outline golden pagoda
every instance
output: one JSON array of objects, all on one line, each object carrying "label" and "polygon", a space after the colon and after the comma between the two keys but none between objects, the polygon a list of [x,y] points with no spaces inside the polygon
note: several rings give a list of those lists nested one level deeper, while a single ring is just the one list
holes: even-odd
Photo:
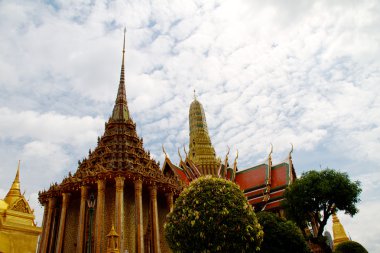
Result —
[{"label": "golden pagoda", "polygon": [[217,175],[221,162],[216,156],[214,147],[212,145],[207,126],[206,118],[204,110],[202,104],[197,100],[194,94],[194,101],[191,103],[189,111],[189,127],[190,131],[189,134],[190,138],[189,147],[189,158],[195,165],[198,169],[202,175]]},{"label": "golden pagoda", "polygon": [[347,236],[343,226],[340,222],[339,218],[337,217],[336,213],[333,213],[332,215],[333,219],[333,223],[332,227],[333,233],[333,240],[334,248],[335,250],[336,246],[343,242],[349,241],[350,240]]},{"label": "golden pagoda", "polygon": [[0,198],[0,252],[9,253],[16,253],[20,252],[27,253],[34,253],[36,249],[38,237],[41,232],[41,227],[37,227],[34,221],[35,217],[34,212],[30,207],[28,202],[20,191],[20,182],[19,178],[20,168],[20,163],[19,161],[17,172],[14,180],[9,191],[3,201]]},{"label": "golden pagoda", "polygon": [[105,126],[104,134],[98,138],[97,146],[93,151],[89,151],[88,157],[78,162],[78,168],[74,174],[69,173],[67,177],[60,183],[53,183],[49,189],[39,193],[39,202],[45,206],[43,220],[43,230],[37,252],[65,252],[72,253],[93,252],[98,253],[107,251],[107,236],[106,232],[112,230],[112,224],[115,223],[115,232],[119,235],[117,244],[119,252],[171,252],[163,236],[163,226],[167,214],[173,205],[173,196],[178,194],[182,189],[172,175],[164,175],[160,169],[158,164],[143,147],[143,139],[137,135],[136,126],[132,119],[128,109],[124,76],[125,32],[124,30],[124,38],[120,79],[117,95],[112,114]]}]

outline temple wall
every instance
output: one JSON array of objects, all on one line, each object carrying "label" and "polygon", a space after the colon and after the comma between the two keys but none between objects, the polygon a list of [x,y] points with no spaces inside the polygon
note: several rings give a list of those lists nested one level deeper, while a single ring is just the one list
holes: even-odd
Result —
[{"label": "temple wall", "polygon": [[143,205],[143,227],[144,235],[145,235],[147,227],[148,227],[149,219],[150,200],[149,191],[146,186],[143,185],[142,203]]},{"label": "temple wall", "polygon": [[151,234],[147,235],[147,229],[151,219],[150,201],[149,188],[144,185],[143,184],[142,197],[143,215],[143,227],[144,245],[144,250],[145,252],[149,252],[149,248],[148,250],[146,246],[144,241],[148,239],[146,236],[151,236]]},{"label": "temple wall", "polygon": [[124,193],[124,245],[124,249],[131,253],[136,251],[136,226],[135,221],[136,223],[135,208],[135,199],[134,186],[126,183],[125,182]]},{"label": "temple wall", "polygon": [[65,226],[63,242],[63,252],[66,253],[72,253],[76,251],[77,238],[78,232],[79,215],[80,203],[80,194],[73,194],[70,198],[68,205],[65,223]]},{"label": "temple wall", "polygon": [[0,252],[9,253],[20,253],[18,252],[27,253],[35,253],[37,244],[38,235],[26,234],[28,233],[20,232],[15,230],[13,231],[9,230],[7,231],[0,231]]},{"label": "temple wall", "polygon": [[[131,253],[137,251],[137,239],[136,212],[135,194],[134,183],[129,181],[125,181],[123,206],[124,210],[124,221],[122,226],[124,237],[124,251],[128,250]],[[62,252],[67,253],[76,252],[77,248],[78,229],[81,197],[79,192],[72,192],[68,202],[65,223],[65,227],[63,237]],[[116,222],[115,210],[116,192],[115,183],[112,181],[106,182],[104,199],[103,232],[101,238],[101,252],[106,252],[106,236]],[[143,227],[142,233],[144,237],[145,252],[152,252],[154,240],[153,237],[153,214],[150,190],[149,186],[143,185],[142,194],[142,205]],[[165,239],[164,232],[164,224],[169,210],[167,203],[166,197],[163,192],[158,191],[157,196],[158,222],[159,226],[160,248],[162,253],[171,252]],[[57,242],[57,235],[58,235],[61,207],[60,199],[57,199],[57,205],[52,215],[48,248],[48,252],[54,252]],[[87,246],[89,227],[89,211],[86,202],[86,208],[84,220],[83,251],[87,251]],[[94,211],[92,232],[95,237],[96,209]],[[95,193],[95,200],[97,193],[95,187],[88,189],[88,196],[91,192]],[[146,243],[150,242],[149,247]]]},{"label": "temple wall", "polygon": [[165,196],[161,193],[162,194],[158,194],[157,201],[158,211],[159,229],[160,237],[160,241],[161,253],[170,253],[171,251],[169,247],[165,238],[164,229],[164,224],[166,220],[166,216],[169,212],[169,208],[167,205]]},{"label": "temple wall", "polygon": [[106,236],[109,232],[111,230],[112,224],[114,225],[116,224],[115,207],[115,197],[116,191],[114,182],[109,182],[106,184],[105,195],[104,216],[104,223],[102,241],[101,252],[106,252]]},{"label": "temple wall", "polygon": [[51,224],[49,236],[48,251],[49,252],[54,252],[56,247],[57,238],[58,234],[59,224],[60,217],[61,203],[57,201],[57,203],[53,211]]}]

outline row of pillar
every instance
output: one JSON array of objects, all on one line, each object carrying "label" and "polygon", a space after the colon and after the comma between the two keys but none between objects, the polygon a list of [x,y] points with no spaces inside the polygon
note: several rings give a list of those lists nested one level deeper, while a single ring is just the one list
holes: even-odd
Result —
[{"label": "row of pillar", "polygon": [[[95,253],[101,253],[102,242],[105,242],[103,220],[104,222],[105,180],[101,179],[97,181],[97,190],[96,213],[94,240],[95,249]],[[116,188],[115,199],[115,214],[116,218],[115,223],[116,231],[119,235],[119,248],[120,252],[124,252],[124,233],[123,229],[124,217],[124,177],[115,177]],[[144,253],[143,215],[142,194],[142,180],[138,179],[134,181],[135,195],[135,206],[137,233],[137,252]],[[53,213],[56,203],[56,199],[51,196],[45,206],[43,221],[43,230],[40,241],[38,253],[48,252],[48,238],[52,236],[50,233],[53,217]],[[85,212],[86,208],[86,202],[88,199],[88,188],[85,186],[81,186],[81,197],[79,215],[77,245],[77,253],[82,253],[84,250]],[[150,187],[150,196],[153,215],[153,235],[154,253],[160,253],[160,242],[157,197],[157,187],[154,185]],[[62,203],[58,234],[56,243],[55,252],[58,253],[62,252],[66,215],[69,201],[70,193],[62,193]],[[166,195],[170,211],[173,211],[173,192]]]}]

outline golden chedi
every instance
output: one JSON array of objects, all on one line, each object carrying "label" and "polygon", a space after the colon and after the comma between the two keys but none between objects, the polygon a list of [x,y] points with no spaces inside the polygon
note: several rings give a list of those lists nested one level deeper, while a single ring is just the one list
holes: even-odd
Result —
[{"label": "golden chedi", "polygon": [[216,176],[220,167],[221,162],[219,158],[216,157],[215,149],[212,145],[207,126],[206,118],[204,110],[202,104],[194,97],[194,101],[191,103],[189,111],[189,125],[190,131],[189,154],[189,158],[195,165],[198,169],[202,175],[212,175]]},{"label": "golden chedi", "polygon": [[334,248],[336,248],[336,246],[343,242],[349,241],[350,240],[347,236],[344,228],[336,214],[335,212],[332,216],[333,218],[333,223],[332,227],[333,231],[333,238]]},{"label": "golden chedi", "polygon": [[20,171],[20,161],[19,164],[16,175],[11,187],[4,200],[0,200],[0,252],[9,253],[16,253],[20,252],[27,253],[34,253],[36,249],[38,237],[41,232],[41,228],[36,226],[34,221],[35,217],[33,211],[30,207],[28,202],[20,191],[20,182],[19,177]]}]

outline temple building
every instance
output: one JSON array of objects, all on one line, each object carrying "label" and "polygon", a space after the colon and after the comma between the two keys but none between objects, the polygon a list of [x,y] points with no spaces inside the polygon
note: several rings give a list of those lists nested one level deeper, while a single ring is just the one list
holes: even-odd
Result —
[{"label": "temple building", "polygon": [[75,174],[70,172],[61,182],[52,184],[49,189],[39,193],[39,201],[44,206],[43,231],[38,246],[38,252],[79,252],[140,252],[170,252],[163,233],[166,215],[172,210],[175,197],[194,179],[204,175],[211,175],[228,179],[238,184],[245,193],[250,203],[260,210],[269,210],[280,213],[285,188],[296,178],[290,153],[285,162],[272,166],[272,151],[264,163],[239,171],[237,167],[237,155],[231,167],[228,161],[228,154],[223,162],[217,157],[208,132],[206,118],[202,104],[195,97],[190,106],[189,119],[190,131],[189,150],[186,154],[185,159],[181,159],[179,165],[174,165],[166,154],[161,170],[158,164],[143,147],[143,139],[136,134],[136,125],[132,119],[128,107],[124,76],[125,33],[119,86],[112,114],[105,126],[104,134],[98,138],[97,146],[93,151],[89,151],[88,157],[79,162]]},{"label": "temple building", "polygon": [[237,154],[231,167],[228,161],[229,150],[223,162],[217,157],[209,135],[204,109],[194,94],[194,101],[191,103],[189,113],[189,126],[190,130],[189,137],[189,152],[185,150],[185,160],[177,150],[181,160],[177,166],[171,161],[165,151],[165,161],[162,169],[165,175],[174,175],[183,186],[187,185],[193,180],[204,175],[211,175],[233,181],[244,191],[249,203],[253,205],[256,211],[265,210],[275,212],[283,216],[283,211],[281,204],[286,187],[294,181],[296,177],[295,170],[293,166],[291,154],[293,150],[293,146],[288,156],[283,162],[275,165],[272,164],[272,156],[273,146],[265,162],[239,171],[237,165],[238,154]]},{"label": "temple building", "polygon": [[17,173],[9,191],[4,199],[0,199],[0,252],[9,253],[16,253],[20,252],[27,253],[33,253],[36,251],[37,241],[42,229],[35,224],[34,219],[35,219],[34,212],[30,207],[28,202],[20,190],[20,182],[19,178],[20,170],[20,161],[19,163]]},{"label": "temple building", "polygon": [[163,235],[163,225],[166,215],[173,207],[173,195],[178,195],[182,188],[177,182],[175,177],[163,174],[158,164],[143,147],[143,139],[136,134],[136,125],[132,119],[128,109],[124,76],[125,35],[124,40],[120,80],[117,95],[112,114],[105,126],[104,134],[98,138],[97,146],[93,151],[89,151],[88,157],[78,163],[78,168],[74,174],[70,174],[60,183],[55,183],[47,190],[39,193],[39,201],[45,207],[43,218],[43,231],[38,247],[38,252],[66,252],[70,253],[95,252],[140,252],[170,252]]}]

